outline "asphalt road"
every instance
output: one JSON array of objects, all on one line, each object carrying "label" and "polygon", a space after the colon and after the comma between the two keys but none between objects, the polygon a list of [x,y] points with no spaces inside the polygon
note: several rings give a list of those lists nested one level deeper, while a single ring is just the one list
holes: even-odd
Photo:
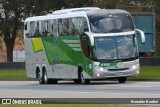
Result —
[{"label": "asphalt road", "polygon": [[87,85],[74,84],[72,81],[60,81],[58,84],[54,85],[53,84],[49,85],[39,85],[38,81],[0,81],[0,98],[160,98],[160,82],[145,82],[131,81],[127,81],[127,83],[123,84],[119,84],[118,82],[114,81],[105,81],[91,82],[91,84]]}]

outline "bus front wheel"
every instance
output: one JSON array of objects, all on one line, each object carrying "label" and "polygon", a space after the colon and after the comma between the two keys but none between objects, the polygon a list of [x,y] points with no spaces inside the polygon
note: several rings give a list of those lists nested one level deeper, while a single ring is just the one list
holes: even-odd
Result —
[{"label": "bus front wheel", "polygon": [[81,67],[79,67],[78,70],[78,79],[74,79],[74,83],[79,84],[89,84],[90,82],[90,80],[89,79],[85,79],[84,76],[83,71]]},{"label": "bus front wheel", "polygon": [[81,70],[80,76],[80,80],[81,84],[89,84],[90,82],[90,80],[89,79],[85,79],[84,76],[83,72]]}]

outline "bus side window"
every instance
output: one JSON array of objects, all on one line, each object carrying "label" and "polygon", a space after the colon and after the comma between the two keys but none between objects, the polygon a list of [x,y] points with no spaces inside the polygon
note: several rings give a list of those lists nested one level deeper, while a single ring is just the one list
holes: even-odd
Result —
[{"label": "bus side window", "polygon": [[73,35],[79,35],[78,30],[76,28],[76,20],[75,19],[77,18],[70,18],[70,23],[69,21],[70,27],[69,26],[70,32],[70,34]]},{"label": "bus side window", "polygon": [[62,23],[62,19],[58,19],[58,32],[59,36],[63,36],[63,30]]},{"label": "bus side window", "polygon": [[34,35],[34,33],[35,29],[34,31],[35,27],[35,23],[36,22],[32,21],[30,23],[29,33],[28,37],[32,38]]},{"label": "bus side window", "polygon": [[47,37],[49,32],[48,27],[48,20],[45,20],[44,23],[44,34],[43,32],[44,35],[42,36]]},{"label": "bus side window", "polygon": [[44,36],[45,28],[44,20],[43,20],[41,21],[40,22],[40,31],[42,38]]},{"label": "bus side window", "polygon": [[39,21],[37,21],[35,27],[34,31],[34,35],[32,36],[37,37],[42,36],[40,35],[39,26]]},{"label": "bus side window", "polygon": [[48,36],[53,36],[53,20],[48,20]]},{"label": "bus side window", "polygon": [[58,27],[58,19],[53,19],[52,22],[52,35],[55,36],[59,36]]},{"label": "bus side window", "polygon": [[26,31],[27,29],[27,22],[24,27],[25,29]]},{"label": "bus side window", "polygon": [[63,36],[65,36],[69,35],[69,19],[68,18],[64,18],[63,20],[62,18],[62,24],[63,32]]},{"label": "bus side window", "polygon": [[75,17],[77,18],[72,18],[72,22],[75,30],[78,35],[80,35],[84,33],[85,31],[89,31],[88,30],[87,20],[83,17]]},{"label": "bus side window", "polygon": [[24,28],[25,32],[25,37],[28,38],[29,38],[29,23],[28,22],[26,23],[25,24]]}]

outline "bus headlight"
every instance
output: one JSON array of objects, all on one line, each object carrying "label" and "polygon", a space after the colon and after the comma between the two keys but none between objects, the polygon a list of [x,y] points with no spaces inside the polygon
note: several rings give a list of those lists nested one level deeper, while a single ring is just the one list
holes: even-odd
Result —
[{"label": "bus headlight", "polygon": [[129,68],[132,70],[133,70],[139,67],[139,65],[137,64],[135,65],[133,65]]},{"label": "bus headlight", "polygon": [[104,68],[103,67],[99,67],[100,72],[101,71],[104,71]]},{"label": "bus headlight", "polygon": [[100,71],[104,71],[104,67],[96,66],[95,65],[95,69],[96,69]]}]

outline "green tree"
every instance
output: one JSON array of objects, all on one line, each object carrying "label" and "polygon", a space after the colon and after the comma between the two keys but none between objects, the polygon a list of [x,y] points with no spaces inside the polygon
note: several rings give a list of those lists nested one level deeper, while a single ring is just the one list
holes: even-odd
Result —
[{"label": "green tree", "polygon": [[3,11],[1,11],[0,23],[1,27],[0,25],[1,34],[4,40],[6,48],[7,54],[7,61],[13,61],[13,50],[15,42],[16,37],[18,30],[23,28],[23,16],[30,13],[29,8],[30,10],[32,6],[28,5],[33,2],[31,1],[33,0],[0,0],[0,4],[4,4],[1,7]]},{"label": "green tree", "polygon": [[6,46],[7,54],[7,61],[13,61],[13,50],[15,42],[15,41],[18,31],[23,29],[23,20],[28,17],[30,16],[43,15],[50,13],[48,12],[53,12],[54,10],[66,8],[76,7],[91,6],[93,1],[91,0],[54,0],[0,0],[0,4],[2,4],[0,13],[0,27],[1,35],[2,35]]}]

